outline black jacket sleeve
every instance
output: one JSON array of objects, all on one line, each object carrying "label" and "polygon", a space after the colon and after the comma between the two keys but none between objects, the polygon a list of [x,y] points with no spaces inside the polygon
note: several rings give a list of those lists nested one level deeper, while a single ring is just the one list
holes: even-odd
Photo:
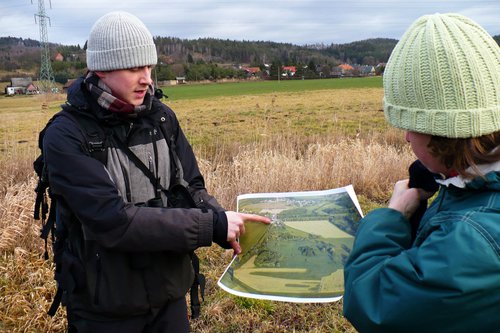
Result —
[{"label": "black jacket sleeve", "polygon": [[227,249],[232,247],[226,240],[227,236],[228,224],[224,209],[213,196],[208,193],[206,189],[204,179],[199,169],[198,164],[192,149],[180,126],[176,117],[172,110],[168,109],[170,113],[170,117],[173,122],[173,127],[177,129],[175,136],[176,139],[175,144],[176,152],[181,162],[184,174],[184,179],[189,184],[188,189],[198,208],[211,210],[214,212],[213,235],[213,240],[220,246]]}]

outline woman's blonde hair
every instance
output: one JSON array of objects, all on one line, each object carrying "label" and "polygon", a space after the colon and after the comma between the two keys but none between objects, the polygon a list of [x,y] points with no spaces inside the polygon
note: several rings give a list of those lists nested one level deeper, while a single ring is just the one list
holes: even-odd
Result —
[{"label": "woman's blonde hair", "polygon": [[[455,171],[464,176],[482,175],[476,166],[500,161],[500,130],[494,133],[474,138],[449,138],[433,136],[428,145],[432,154],[439,158],[446,167]],[[466,171],[470,166],[474,172],[474,174]]]}]

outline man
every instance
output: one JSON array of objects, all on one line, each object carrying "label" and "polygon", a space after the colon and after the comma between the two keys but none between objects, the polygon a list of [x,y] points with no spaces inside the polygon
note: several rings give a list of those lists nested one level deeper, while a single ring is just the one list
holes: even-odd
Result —
[{"label": "man", "polygon": [[[270,223],[269,219],[255,215],[225,211],[207,192],[193,152],[182,131],[174,112],[154,97],[150,71],[157,61],[156,49],[150,32],[138,18],[126,12],[112,12],[100,18],[91,29],[87,47],[87,65],[89,72],[71,86],[64,109],[75,116],[58,116],[47,129],[43,141],[44,154],[53,197],[57,200],[57,234],[64,236],[61,271],[58,282],[63,291],[63,303],[67,307],[69,330],[73,332],[189,332],[185,295],[193,281],[193,271],[189,253],[201,246],[210,246],[213,241],[226,248],[232,248],[237,255],[241,250],[236,240],[244,231],[244,221]],[[172,183],[185,184],[198,208],[171,208]],[[96,125],[95,130],[85,133],[92,122]],[[95,136],[99,141],[88,140]],[[96,159],[96,151],[102,154]]]}]

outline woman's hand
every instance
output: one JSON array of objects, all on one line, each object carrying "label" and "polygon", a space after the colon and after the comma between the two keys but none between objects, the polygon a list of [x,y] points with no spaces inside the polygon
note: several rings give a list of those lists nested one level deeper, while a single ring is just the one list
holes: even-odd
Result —
[{"label": "woman's hand", "polygon": [[396,210],[400,212],[408,219],[413,215],[419,206],[421,200],[425,200],[432,196],[432,193],[427,192],[421,189],[415,188],[409,188],[409,179],[399,181],[395,184],[393,193],[389,203],[388,207]]}]

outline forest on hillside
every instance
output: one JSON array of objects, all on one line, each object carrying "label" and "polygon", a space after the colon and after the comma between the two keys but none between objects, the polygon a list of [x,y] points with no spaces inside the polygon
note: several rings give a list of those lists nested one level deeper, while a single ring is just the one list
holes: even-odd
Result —
[{"label": "forest on hillside", "polygon": [[[263,74],[267,67],[267,78],[277,78],[278,69],[284,66],[295,66],[300,73],[300,77],[311,78],[321,77],[321,73],[327,73],[340,64],[375,66],[387,61],[398,40],[392,39],[370,39],[343,44],[318,44],[301,46],[287,43],[279,43],[268,41],[241,41],[210,38],[184,39],[173,37],[155,37],[159,61],[155,71],[155,77],[159,80],[171,80],[179,76],[185,76],[187,80],[196,80],[230,78],[245,78],[249,73],[242,70],[242,66],[251,67],[259,67]],[[38,75],[40,67],[40,43],[36,40],[11,37],[0,37],[0,80],[7,81],[13,76],[23,73],[34,76]],[[84,73],[86,69],[85,52],[86,45],[72,45],[50,44],[54,77],[57,82],[63,83]],[[54,61],[57,54],[62,55],[62,61]],[[500,35],[493,37],[500,45]]]},{"label": "forest on hillside", "polygon": [[[392,39],[374,39],[346,44],[316,45],[301,46],[297,45],[267,41],[241,41],[204,38],[190,40],[171,37],[154,37],[158,52],[159,62],[156,71],[160,80],[172,79],[178,76],[186,76],[190,79],[200,78],[241,77],[245,75],[240,66],[257,67],[264,69],[264,65],[275,66],[296,66],[300,68],[309,68],[308,76],[314,76],[317,69],[319,73],[323,66],[333,67],[343,63],[365,65],[374,65],[385,62],[397,41]],[[7,72],[16,72],[37,73],[40,66],[40,43],[36,40],[11,37],[0,37],[0,68]],[[64,82],[68,78],[77,76],[85,70],[85,45],[70,45],[50,44],[51,55],[62,54],[64,61],[51,61],[56,81]]]},{"label": "forest on hillside", "polygon": [[200,61],[220,63],[242,63],[257,66],[265,63],[280,62],[284,65],[308,64],[311,60],[318,64],[328,63],[332,64],[349,63],[347,64],[375,65],[381,62],[386,62],[390,53],[397,42],[393,39],[372,39],[346,44],[334,44],[328,45],[320,44],[300,46],[292,44],[263,41],[240,41],[203,38],[191,40],[168,37],[156,37],[155,42],[161,55],[167,56],[172,61],[176,63],[185,61],[189,62],[191,56],[193,61]]}]

